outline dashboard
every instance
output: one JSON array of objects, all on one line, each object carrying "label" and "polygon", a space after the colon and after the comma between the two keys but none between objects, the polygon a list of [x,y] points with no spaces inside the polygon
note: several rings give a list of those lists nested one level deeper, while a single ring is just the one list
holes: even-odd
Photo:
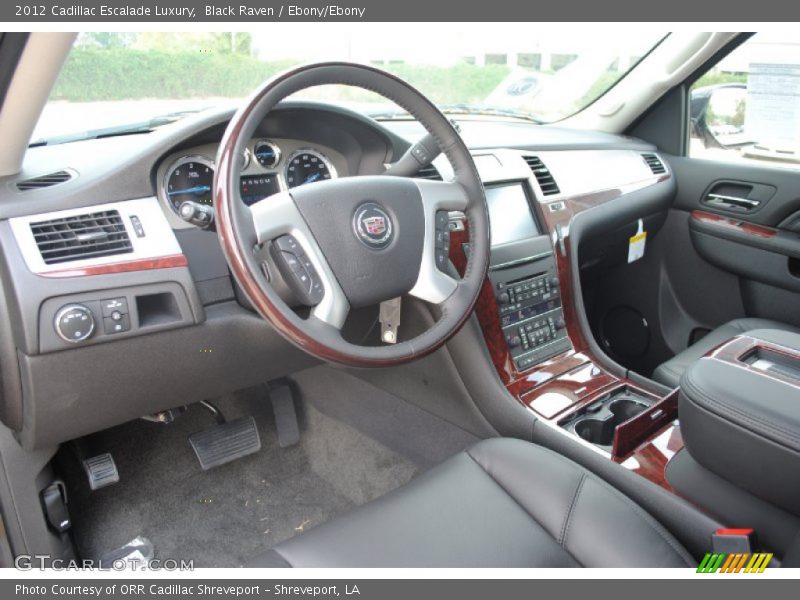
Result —
[{"label": "dashboard", "polygon": [[[29,149],[21,174],[0,180],[0,367],[4,376],[0,418],[20,435],[23,445],[33,449],[70,439],[181,403],[185,404],[286,375],[314,364],[313,359],[284,340],[254,312],[232,278],[215,234],[182,220],[178,210],[186,200],[210,206],[216,152],[234,110],[222,109],[193,115],[145,134],[98,139]],[[481,322],[503,381],[517,381],[542,361],[572,348],[567,307],[561,305],[558,278],[560,233],[579,212],[605,202],[637,211],[636,190],[657,185],[665,198],[673,188],[662,185],[642,155],[654,153],[652,146],[632,138],[504,121],[463,121],[460,127],[486,188],[492,229],[492,262]],[[378,122],[341,107],[309,102],[285,102],[270,113],[242,153],[240,188],[243,203],[250,205],[278,192],[328,179],[381,173],[425,132],[414,121]],[[456,213],[451,216],[450,260],[458,267],[469,252],[467,225]],[[453,170],[441,156],[416,177],[448,180]]]}]

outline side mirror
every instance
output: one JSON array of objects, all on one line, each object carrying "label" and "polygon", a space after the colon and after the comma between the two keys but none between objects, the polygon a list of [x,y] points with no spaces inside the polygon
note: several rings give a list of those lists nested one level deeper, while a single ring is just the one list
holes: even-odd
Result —
[{"label": "side mirror", "polygon": [[725,149],[739,146],[746,142],[744,138],[744,126],[747,96],[746,83],[730,83],[698,88],[692,91],[690,101],[691,136],[701,141],[706,148],[720,148]]}]

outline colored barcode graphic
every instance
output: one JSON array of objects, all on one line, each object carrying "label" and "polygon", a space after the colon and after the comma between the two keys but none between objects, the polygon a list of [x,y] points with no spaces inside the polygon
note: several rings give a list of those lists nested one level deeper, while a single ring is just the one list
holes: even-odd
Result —
[{"label": "colored barcode graphic", "polygon": [[731,554],[721,553],[707,553],[697,569],[697,573],[762,573],[767,567],[773,556],[773,553],[735,553]]}]

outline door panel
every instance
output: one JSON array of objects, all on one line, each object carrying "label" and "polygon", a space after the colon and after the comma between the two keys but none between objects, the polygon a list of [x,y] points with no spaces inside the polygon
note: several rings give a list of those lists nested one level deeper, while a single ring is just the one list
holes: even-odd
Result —
[{"label": "door panel", "polygon": [[669,157],[668,161],[677,179],[678,189],[674,207],[689,214],[688,225],[692,245],[701,259],[739,278],[742,303],[746,316],[772,318],[796,324],[800,321],[800,251],[800,172],[789,168],[777,168],[767,163],[762,167],[751,163],[720,162],[682,157]]},{"label": "door panel", "polygon": [[[776,227],[782,224],[790,216],[800,212],[800,171],[784,168],[772,167],[766,160],[764,166],[753,165],[752,161],[744,162],[726,162],[675,156],[667,156],[667,161],[672,168],[678,182],[678,191],[674,207],[685,211],[702,210],[739,218],[748,222]],[[746,213],[735,210],[729,210],[703,202],[708,191],[714,189],[713,184],[726,181],[755,186],[761,203],[756,209]],[[765,199],[760,195],[770,188],[774,188],[774,193]]]},{"label": "door panel", "polygon": [[[747,316],[767,318],[800,326],[800,171],[662,155],[676,177],[677,193],[665,225],[653,239],[648,238],[646,254],[643,261],[582,275],[585,302],[596,337],[610,355],[626,366],[647,376],[655,367],[690,345],[706,332],[733,319]],[[649,331],[649,347],[638,356],[626,356],[616,351],[613,344],[605,344],[608,316],[621,307],[638,312]],[[749,203],[708,203],[709,193],[754,200],[758,205],[751,208]],[[626,331],[611,332],[624,337]]]}]

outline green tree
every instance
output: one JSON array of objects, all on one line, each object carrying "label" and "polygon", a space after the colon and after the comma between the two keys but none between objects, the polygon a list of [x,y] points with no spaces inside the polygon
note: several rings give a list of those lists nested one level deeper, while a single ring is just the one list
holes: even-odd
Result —
[{"label": "green tree", "polygon": [[217,51],[224,54],[239,54],[250,55],[252,44],[252,34],[244,32],[220,32],[211,34],[214,39],[214,46]]},{"label": "green tree", "polygon": [[246,56],[251,55],[252,36],[248,33],[237,32],[189,33],[144,32],[139,34],[133,47],[140,50],[177,53],[178,52],[199,52],[205,54],[218,54],[227,55],[234,54]]},{"label": "green tree", "polygon": [[111,32],[85,32],[80,35],[77,41],[77,45],[87,47],[92,47],[104,49],[113,49],[126,47],[130,45],[135,41],[137,34],[133,33]]}]

